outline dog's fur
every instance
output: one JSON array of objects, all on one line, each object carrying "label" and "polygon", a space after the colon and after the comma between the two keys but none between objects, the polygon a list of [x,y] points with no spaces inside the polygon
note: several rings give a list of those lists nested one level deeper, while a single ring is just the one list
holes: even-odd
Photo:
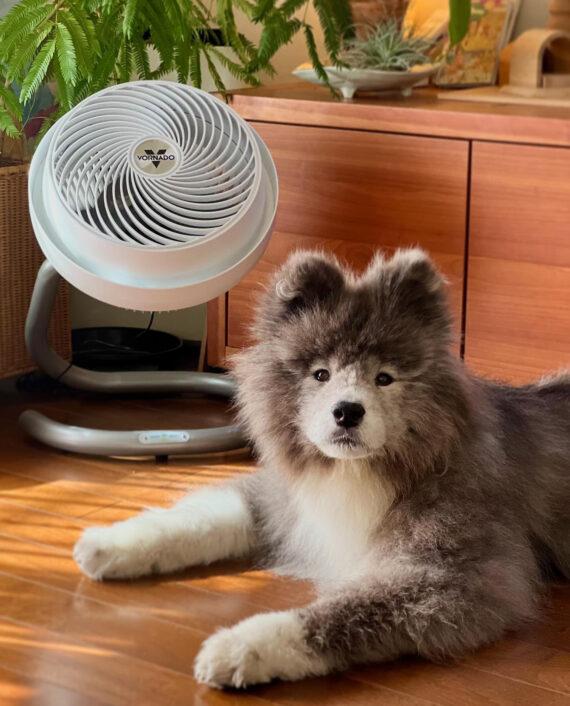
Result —
[{"label": "dog's fur", "polygon": [[[570,577],[570,375],[560,375],[523,388],[505,387],[471,377],[451,350],[452,328],[443,279],[421,250],[398,251],[390,261],[378,256],[359,279],[326,255],[297,252],[277,274],[259,310],[255,327],[256,345],[237,356],[240,416],[262,461],[259,471],[230,485],[198,491],[168,510],[153,510],[111,527],[88,529],[75,548],[75,558],[83,570],[95,579],[132,577],[235,557],[261,554],[279,569],[315,580],[320,597],[303,609],[257,615],[208,639],[196,660],[196,679],[214,686],[245,686],[277,678],[294,679],[330,672],[356,663],[389,660],[405,654],[418,654],[433,660],[455,658],[493,640],[534,617],[545,570],[554,568]],[[340,429],[332,413],[341,401],[362,405],[365,413],[358,425]],[[389,373],[391,384],[375,385],[377,373]],[[320,382],[313,376],[318,369],[329,372]]]}]

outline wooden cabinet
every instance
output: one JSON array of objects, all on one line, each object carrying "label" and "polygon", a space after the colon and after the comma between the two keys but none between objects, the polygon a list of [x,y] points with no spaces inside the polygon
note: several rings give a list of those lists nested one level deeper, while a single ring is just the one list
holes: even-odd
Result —
[{"label": "wooden cabinet", "polygon": [[274,233],[262,260],[231,292],[208,305],[208,363],[223,367],[226,354],[248,344],[248,331],[256,298],[273,270],[296,248],[325,248],[360,270],[375,250],[419,244],[429,251],[450,281],[450,301],[457,323],[457,349],[477,373],[522,383],[558,367],[570,366],[570,114],[569,110],[439,102],[433,93],[417,91],[411,100],[360,100],[349,103],[333,101],[325,90],[295,86],[240,92],[233,97],[234,108],[250,121],[269,147],[278,168],[280,196]]},{"label": "wooden cabinet", "polygon": [[275,160],[280,182],[280,196],[275,229],[266,252],[258,265],[228,295],[227,345],[235,349],[247,344],[253,306],[259,291],[276,266],[283,262],[293,250],[301,248],[325,248],[358,269],[364,268],[376,249],[420,244],[431,252],[450,280],[452,305],[460,321],[463,285],[465,210],[467,187],[467,145],[457,141],[322,128],[257,123],[252,125],[267,144]]},{"label": "wooden cabinet", "polygon": [[473,148],[465,345],[465,357],[469,366],[484,375],[517,382],[529,381],[551,370],[570,365],[570,149],[474,142]]}]

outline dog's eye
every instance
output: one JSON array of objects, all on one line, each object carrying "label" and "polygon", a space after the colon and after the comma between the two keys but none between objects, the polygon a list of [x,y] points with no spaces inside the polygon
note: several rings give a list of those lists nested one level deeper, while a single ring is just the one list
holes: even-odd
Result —
[{"label": "dog's eye", "polygon": [[317,381],[321,382],[325,382],[329,380],[330,378],[330,374],[328,370],[324,369],[317,369],[313,374],[314,377]]},{"label": "dog's eye", "polygon": [[394,382],[394,378],[389,374],[385,372],[380,372],[375,379],[375,384],[380,387],[384,387],[389,385]]}]

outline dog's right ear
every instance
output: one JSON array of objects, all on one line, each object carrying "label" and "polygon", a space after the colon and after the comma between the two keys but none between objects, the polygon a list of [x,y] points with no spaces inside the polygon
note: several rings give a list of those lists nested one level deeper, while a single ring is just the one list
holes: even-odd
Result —
[{"label": "dog's right ear", "polygon": [[345,287],[345,279],[342,271],[335,258],[324,253],[311,251],[296,251],[277,272],[270,283],[267,295],[262,302],[257,314],[257,328],[259,333],[266,334],[272,332],[277,326],[311,308],[333,305],[340,297]]}]

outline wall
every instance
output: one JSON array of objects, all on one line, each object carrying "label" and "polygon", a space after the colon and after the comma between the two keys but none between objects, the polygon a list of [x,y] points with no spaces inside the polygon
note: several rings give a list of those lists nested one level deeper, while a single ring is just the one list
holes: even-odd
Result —
[{"label": "wall", "polygon": [[529,28],[536,27],[541,27],[545,26],[547,21],[549,0],[522,0],[522,2],[515,30],[516,35]]}]

